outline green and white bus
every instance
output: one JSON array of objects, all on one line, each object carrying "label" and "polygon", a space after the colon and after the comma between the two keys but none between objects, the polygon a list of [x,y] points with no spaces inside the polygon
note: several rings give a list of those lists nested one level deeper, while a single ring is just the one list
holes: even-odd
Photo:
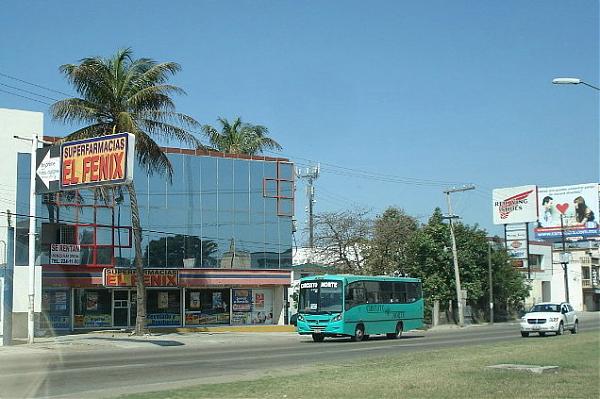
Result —
[{"label": "green and white bus", "polygon": [[342,275],[323,275],[301,278],[299,286],[300,291],[297,324],[297,332],[302,335],[312,335],[314,342],[321,342],[326,337],[350,336],[354,341],[361,341],[375,334],[386,334],[388,338],[400,338],[403,331],[422,327],[424,310],[421,282],[418,278],[374,276]]}]

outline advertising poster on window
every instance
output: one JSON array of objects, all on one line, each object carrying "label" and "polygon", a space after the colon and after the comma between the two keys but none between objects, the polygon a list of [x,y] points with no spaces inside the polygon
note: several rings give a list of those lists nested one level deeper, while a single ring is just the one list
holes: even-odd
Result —
[{"label": "advertising poster on window", "polygon": [[67,292],[65,291],[56,291],[54,294],[54,309],[51,309],[58,312],[67,310]]},{"label": "advertising poster on window", "polygon": [[254,309],[259,310],[263,310],[265,305],[265,296],[264,292],[255,291],[254,296]]},{"label": "advertising poster on window", "polygon": [[223,308],[223,302],[222,293],[220,292],[213,292],[212,295],[212,308],[215,309],[219,309]]},{"label": "advertising poster on window", "polygon": [[189,292],[190,298],[190,306],[189,304],[190,309],[192,309],[196,310],[200,309],[200,292],[195,292],[191,291],[193,292]]},{"label": "advertising poster on window", "polygon": [[233,312],[247,312],[251,311],[252,307],[252,290],[248,289],[234,289],[232,295],[233,293],[232,302],[232,308]]},{"label": "advertising poster on window", "polygon": [[552,240],[561,240],[564,232],[566,238],[583,240],[589,238],[595,238],[600,236],[600,230],[598,224],[599,204],[598,183],[585,184],[557,187],[538,188],[538,209],[539,217],[537,226],[534,230],[537,239]]},{"label": "advertising poster on window", "polygon": [[273,301],[272,303],[273,294],[272,290],[265,289],[261,290],[253,289],[253,303],[252,320],[252,324],[273,324]]},{"label": "advertising poster on window", "polygon": [[162,292],[158,292],[157,299],[157,305],[158,309],[168,309],[169,307],[169,297],[168,292],[164,291],[160,291]]},{"label": "advertising poster on window", "polygon": [[232,320],[231,324],[236,325],[240,325],[251,324],[252,322],[251,313],[247,312],[233,312],[232,316]]},{"label": "advertising poster on window", "polygon": [[177,313],[152,313],[147,315],[148,325],[151,326],[179,326],[181,323],[181,315]]},{"label": "advertising poster on window", "polygon": [[97,311],[98,309],[98,293],[92,291],[87,293],[86,304],[86,310],[91,311]]}]

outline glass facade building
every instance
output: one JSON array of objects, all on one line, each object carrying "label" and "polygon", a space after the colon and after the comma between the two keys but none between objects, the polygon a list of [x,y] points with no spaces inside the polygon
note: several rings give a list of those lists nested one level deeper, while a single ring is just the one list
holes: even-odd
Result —
[{"label": "glass facade building", "polygon": [[[176,269],[172,281],[148,284],[148,321],[150,326],[172,326],[206,324],[279,323],[284,288],[289,282],[289,269],[292,264],[292,238],[294,202],[294,166],[288,160],[266,157],[234,156],[213,152],[165,148],[173,169],[172,177],[149,172],[145,167],[135,164],[134,179],[142,229],[143,264],[145,268],[159,277],[161,269]],[[136,306],[133,285],[107,286],[106,268],[124,272],[133,268],[135,255],[131,226],[131,210],[127,189],[83,190],[38,196],[36,263],[42,265],[42,308],[41,328],[65,329],[132,326]],[[17,265],[26,265],[28,260],[28,218],[29,154],[19,154],[18,163],[15,261]]]}]

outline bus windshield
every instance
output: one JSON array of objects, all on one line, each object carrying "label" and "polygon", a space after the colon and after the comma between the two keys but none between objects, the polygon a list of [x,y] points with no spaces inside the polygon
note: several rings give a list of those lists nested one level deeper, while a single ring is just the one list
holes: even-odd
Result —
[{"label": "bus windshield", "polygon": [[342,302],[343,298],[342,293],[342,281],[309,281],[301,283],[300,288],[299,313],[319,314],[328,313],[337,313],[342,312]]}]

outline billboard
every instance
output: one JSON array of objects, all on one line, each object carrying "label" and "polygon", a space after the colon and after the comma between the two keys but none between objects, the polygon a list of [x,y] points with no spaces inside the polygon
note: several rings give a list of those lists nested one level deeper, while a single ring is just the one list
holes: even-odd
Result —
[{"label": "billboard", "polygon": [[75,141],[66,142],[61,145],[60,158],[60,186],[61,190],[77,189],[102,185],[108,185],[123,184],[132,181],[133,176],[134,136],[128,133],[119,133],[121,134],[110,135]]},{"label": "billboard", "polygon": [[560,240],[562,236],[561,219],[563,224],[565,237],[573,239],[586,239],[600,236],[600,230],[598,226],[599,204],[598,183],[583,184],[567,186],[538,188],[538,207],[539,218],[537,226],[534,230],[537,239]]},{"label": "billboard", "polygon": [[535,222],[537,220],[536,189],[535,185],[522,186],[509,188],[493,189],[493,220],[494,224],[505,224]]}]

